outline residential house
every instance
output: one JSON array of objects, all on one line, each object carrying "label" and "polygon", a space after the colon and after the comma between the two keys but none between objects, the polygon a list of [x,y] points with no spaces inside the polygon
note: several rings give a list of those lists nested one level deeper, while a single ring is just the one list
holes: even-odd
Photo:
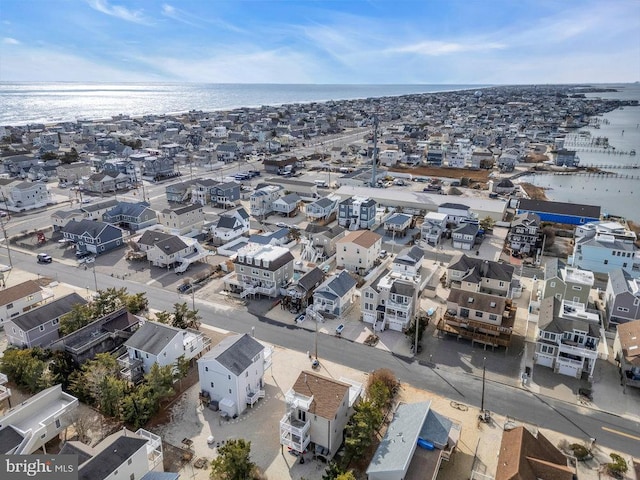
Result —
[{"label": "residential house", "polygon": [[71,220],[61,230],[63,236],[66,240],[75,244],[78,251],[86,251],[98,255],[102,254],[119,247],[123,246],[123,233],[121,229],[110,224],[98,221],[87,220],[75,221]]},{"label": "residential house", "polygon": [[63,184],[76,184],[85,177],[88,178],[91,174],[91,168],[89,164],[82,162],[75,162],[77,163],[66,164],[62,164],[57,167],[57,174],[59,182]]},{"label": "residential house", "polygon": [[588,304],[589,300],[590,291],[594,284],[594,276],[592,272],[571,267],[565,265],[556,258],[553,258],[546,262],[544,269],[544,281],[542,291],[542,298],[556,297],[559,300],[567,299],[577,303]]},{"label": "residential house", "polygon": [[447,220],[448,216],[446,213],[428,212],[425,216],[421,228],[421,237],[428,245],[435,246],[439,245],[441,239],[447,228]]},{"label": "residential house", "polygon": [[317,312],[323,315],[339,316],[345,313],[352,305],[357,283],[353,277],[345,270],[328,278],[313,291],[313,304],[309,308],[310,313]]},{"label": "residential house", "polygon": [[118,362],[121,369],[121,374],[123,378],[134,383],[141,381],[144,374],[148,373],[153,365],[165,366],[170,365],[175,367],[179,357],[183,357],[187,360],[197,357],[209,347],[210,339],[197,330],[189,329],[184,330],[160,323],[145,320],[130,338],[124,342],[127,352],[118,358]]},{"label": "residential house", "polygon": [[625,392],[627,386],[640,388],[640,319],[617,325],[617,330],[613,348],[615,359],[619,365]]},{"label": "residential house", "polygon": [[32,166],[29,170],[27,174],[27,179],[32,181],[36,181],[40,180],[46,182],[55,177],[57,172],[56,171],[57,166],[51,165],[40,165]]},{"label": "residential house", "polygon": [[155,181],[162,180],[168,178],[172,178],[180,176],[180,172],[175,171],[175,161],[173,156],[158,156],[152,155],[144,158],[142,165],[142,176]]},{"label": "residential house", "polygon": [[221,214],[217,223],[211,227],[211,232],[214,242],[219,245],[225,244],[248,233],[250,229],[250,217],[244,208],[239,208],[239,209]]},{"label": "residential house", "polygon": [[66,442],[60,453],[75,454],[79,457],[77,477],[80,480],[177,480],[177,476],[173,477],[169,474],[159,473],[164,471],[163,461],[162,438],[143,429],[138,429],[135,433],[124,428],[104,439],[94,447],[89,447],[79,442]]},{"label": "residential house", "polygon": [[361,392],[361,387],[352,383],[347,383],[346,379],[337,380],[319,375],[311,371],[303,371],[285,395],[286,411],[280,422],[280,444],[296,452],[312,451],[315,455],[327,460],[331,460],[342,444],[345,426],[348,422],[354,406],[359,399]]},{"label": "residential house", "polygon": [[219,182],[212,179],[197,179],[191,186],[191,202],[203,205],[210,204],[217,207],[233,207],[240,201],[240,185],[235,182]]},{"label": "residential house", "polygon": [[[12,180],[8,182],[0,182],[0,193],[5,209],[12,211],[23,211],[46,206],[49,200],[49,194],[46,184],[41,182],[32,182]],[[0,179],[1,180],[10,180],[8,179]]]},{"label": "residential house", "polygon": [[350,230],[354,230],[369,229],[375,224],[377,203],[372,198],[352,196],[341,201],[338,206],[338,221],[339,225]]},{"label": "residential house", "polygon": [[454,248],[465,250],[471,250],[477,241],[479,230],[479,225],[471,223],[463,223],[452,231],[452,243]]},{"label": "residential house", "polygon": [[339,197],[331,196],[327,196],[318,199],[306,205],[305,212],[307,219],[311,222],[317,222],[322,224],[326,224],[334,219],[338,209]]},{"label": "residential house", "polygon": [[372,458],[366,471],[368,480],[397,480],[412,479],[435,480],[441,467],[441,462],[450,460],[452,454],[455,450],[461,434],[461,425],[455,423],[450,419],[434,411],[431,407],[431,401],[410,404],[401,403],[396,407],[385,434]]},{"label": "residential house", "polygon": [[304,235],[301,241],[302,247],[302,259],[314,263],[332,256],[336,253],[337,242],[345,236],[346,232],[344,228],[337,225],[331,228],[312,223],[308,223],[304,231]]},{"label": "residential house", "polygon": [[538,315],[536,349],[534,357],[535,364],[545,366],[553,369],[555,373],[581,378],[584,373],[591,382],[598,355],[598,348],[600,337],[600,317],[597,311],[591,311],[586,309],[584,304],[576,303],[566,300],[559,300],[554,297],[548,297],[541,301]]},{"label": "residential house", "polygon": [[266,245],[284,246],[291,242],[290,229],[285,227],[277,227],[277,230],[273,231],[267,231],[262,233],[254,234],[249,237],[248,242],[257,244]]},{"label": "residential house", "polygon": [[293,268],[294,258],[289,249],[279,246],[250,243],[238,250],[234,263],[235,275],[226,279],[226,289],[234,293],[240,293],[241,299],[254,294],[265,295],[269,297],[277,297],[280,293],[280,288],[284,287],[293,277]]},{"label": "residential house", "polygon": [[110,199],[104,201],[80,206],[79,209],[83,214],[85,219],[94,220],[102,220],[103,215],[118,205],[119,201],[115,199]]},{"label": "residential house", "polygon": [[173,203],[184,203],[190,201],[192,193],[192,187],[196,184],[196,180],[191,180],[169,185],[165,187],[165,194],[168,202]]},{"label": "residential house", "polygon": [[517,149],[511,148],[503,150],[497,162],[499,169],[503,172],[512,172],[515,168],[516,164],[520,161],[521,155]]},{"label": "residential house", "polygon": [[297,193],[290,193],[279,198],[275,200],[272,204],[272,209],[275,213],[279,213],[283,216],[288,216],[286,217],[294,216],[297,212],[302,201],[300,197]]},{"label": "residential house", "polygon": [[51,217],[54,231],[60,231],[65,225],[71,221],[79,221],[85,218],[84,212],[80,209],[76,209],[72,210],[59,210],[51,214]]},{"label": "residential house", "polygon": [[437,328],[440,332],[471,340],[472,344],[477,342],[485,345],[510,347],[512,332],[515,321],[516,307],[510,299],[494,295],[452,288],[447,299],[447,307],[443,317],[439,320]]},{"label": "residential house", "polygon": [[78,399],[62,391],[62,385],[59,384],[48,388],[27,399],[8,411],[4,416],[0,417],[0,452],[4,455],[31,455],[41,449],[46,454],[45,444],[60,435],[72,423],[72,416],[78,406]]},{"label": "residential house", "polygon": [[344,237],[337,241],[336,246],[336,265],[363,276],[374,267],[374,264],[379,257],[381,249],[382,237],[377,233],[367,230],[351,231]]},{"label": "residential house", "polygon": [[410,215],[399,213],[390,215],[384,222],[384,228],[387,234],[388,235],[392,235],[395,240],[396,236],[400,237],[404,237],[411,226],[412,222],[412,216]]},{"label": "residential house", "polygon": [[7,338],[9,344],[22,348],[42,347],[43,348],[48,347],[51,343],[59,338],[59,326],[60,318],[71,311],[75,304],[87,304],[86,300],[76,293],[72,293],[65,296],[33,309],[19,316],[9,319],[5,323],[5,330]]},{"label": "residential house", "polygon": [[246,334],[230,336],[224,339],[198,360],[198,371],[201,394],[209,401],[217,402],[218,408],[230,417],[234,417],[244,412],[248,405],[252,407],[259,399],[264,397],[264,373],[271,360],[271,354],[269,350],[251,336]]},{"label": "residential house", "polygon": [[515,184],[510,180],[508,178],[504,178],[497,183],[491,183],[489,190],[497,194],[511,195],[516,188]]},{"label": "residential house", "polygon": [[616,222],[598,223],[592,228],[584,228],[576,229],[576,237],[572,255],[569,259],[569,263],[577,267],[597,273],[609,273],[616,269],[621,268],[633,278],[640,278],[640,250],[635,246],[636,234]]},{"label": "residential house", "polygon": [[537,214],[542,222],[549,222],[576,225],[580,225],[591,222],[598,222],[601,212],[601,207],[571,203],[528,199],[522,198],[518,202],[517,214],[529,213],[533,213]]},{"label": "residential house", "polygon": [[501,296],[509,296],[513,279],[514,267],[509,264],[471,257],[462,254],[453,258],[450,263],[447,270],[447,284],[452,287],[459,288],[463,290]]},{"label": "residential house", "polygon": [[50,350],[64,351],[68,354],[76,366],[80,367],[84,362],[91,360],[99,353],[111,352],[122,345],[133,333],[139,327],[140,319],[123,307],[98,319],[79,329],[51,343]]},{"label": "residential house", "polygon": [[525,214],[517,215],[511,223],[511,228],[508,234],[508,242],[513,254],[520,254],[529,255],[536,254],[540,243],[542,232],[540,218],[536,213],[526,213]]},{"label": "residential house", "polygon": [[447,215],[447,224],[453,224],[458,225],[464,220],[472,217],[471,211],[469,206],[461,204],[447,202],[439,205],[438,208],[438,213],[445,214]]},{"label": "residential house", "polygon": [[570,167],[572,168],[578,165],[580,160],[578,156],[576,151],[568,150],[564,149],[560,149],[556,152],[555,161],[555,166]]},{"label": "residential house", "polygon": [[266,158],[263,162],[263,166],[266,173],[275,174],[282,174],[287,166],[294,167],[297,165],[298,160],[294,157],[284,159],[272,158]]},{"label": "residential house", "polygon": [[274,211],[273,206],[274,202],[284,195],[284,189],[278,185],[268,185],[254,191],[250,196],[250,205],[251,215],[257,218],[265,218]]},{"label": "residential house", "polygon": [[195,204],[185,206],[172,209],[164,209],[159,213],[158,218],[159,223],[167,229],[169,233],[176,235],[181,235],[194,236],[201,233],[201,228],[205,219],[205,214],[202,205]]},{"label": "residential house", "polygon": [[85,190],[93,193],[97,193],[101,194],[126,189],[130,187],[132,182],[129,176],[121,172],[111,174],[104,172],[96,173],[92,175],[84,182],[83,186]]},{"label": "residential house", "polygon": [[378,278],[362,289],[361,302],[361,309],[363,322],[371,324],[374,331],[381,331],[387,329],[398,331],[403,331],[408,328],[418,309],[419,287],[412,277],[402,275],[398,273],[385,270]]},{"label": "residential house", "polygon": [[0,292],[0,327],[3,327],[6,321],[10,319],[18,316],[32,309],[37,304],[43,300],[43,292],[41,287],[34,280],[29,280],[19,284],[6,288]]},{"label": "residential house", "polygon": [[308,272],[301,276],[292,286],[287,289],[286,296],[288,298],[287,303],[290,309],[297,312],[307,307],[315,289],[324,281],[324,272],[317,267],[314,267]]},{"label": "residential house", "polygon": [[621,269],[616,269],[610,272],[605,293],[607,326],[612,325],[618,325],[637,320],[640,320],[640,278],[634,278]]},{"label": "residential house", "polygon": [[155,266],[168,269],[174,265],[176,273],[182,273],[187,270],[191,264],[207,258],[212,253],[200,245],[198,241],[188,237],[172,235],[162,234],[162,232],[147,230],[137,242],[141,250],[145,252],[148,261]]},{"label": "residential house", "polygon": [[499,450],[495,480],[536,480],[540,479],[567,480],[574,480],[576,476],[575,467],[570,467],[567,456],[538,431],[537,435],[533,434],[523,426],[519,426],[512,429],[503,431],[501,445]]},{"label": "residential house", "polygon": [[141,230],[157,223],[157,215],[155,211],[150,208],[150,204],[146,202],[138,202],[134,203],[128,202],[120,202],[117,206],[105,213],[102,218],[104,222],[113,224],[123,229],[131,231]]}]

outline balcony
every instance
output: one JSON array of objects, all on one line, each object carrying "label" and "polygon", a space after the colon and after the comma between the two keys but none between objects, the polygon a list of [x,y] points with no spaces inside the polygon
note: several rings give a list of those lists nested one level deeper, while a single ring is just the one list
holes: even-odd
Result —
[{"label": "balcony", "polygon": [[250,407],[253,407],[256,402],[260,399],[265,397],[265,391],[263,390],[259,390],[255,392],[247,392],[246,398],[245,400],[247,405],[250,405]]},{"label": "balcony", "polygon": [[162,442],[161,437],[143,429],[138,429],[135,434],[147,440],[146,448],[147,450],[147,456],[149,464],[149,471],[156,470],[160,466],[162,466],[163,461]]},{"label": "balcony", "polygon": [[285,413],[280,422],[280,443],[296,451],[301,452],[305,451],[310,442],[310,438],[309,431],[312,424],[308,421],[303,422],[294,417],[294,412]]},{"label": "balcony", "polygon": [[117,359],[119,365],[121,369],[120,372],[121,377],[131,382],[136,383],[140,382],[143,378],[144,372],[143,367],[143,363],[142,359],[133,358],[129,357],[128,353],[125,353]]},{"label": "balcony", "polygon": [[197,357],[201,352],[209,350],[211,343],[211,339],[197,330],[191,329],[187,329],[183,342],[185,357],[188,360]]},{"label": "balcony", "polygon": [[5,385],[8,381],[8,377],[4,374],[0,373],[0,402],[6,399],[11,397],[11,389],[5,386]]},{"label": "balcony", "polygon": [[567,353],[571,355],[575,355],[581,357],[586,356],[590,358],[597,358],[597,345],[590,346],[578,344],[579,343],[568,341],[563,339],[561,341],[559,351]]},{"label": "balcony", "polygon": [[512,330],[512,326],[497,326],[484,323],[461,318],[454,317],[445,314],[438,322],[437,328],[440,332],[457,336],[457,337],[492,346],[503,346],[508,348],[510,346]]}]

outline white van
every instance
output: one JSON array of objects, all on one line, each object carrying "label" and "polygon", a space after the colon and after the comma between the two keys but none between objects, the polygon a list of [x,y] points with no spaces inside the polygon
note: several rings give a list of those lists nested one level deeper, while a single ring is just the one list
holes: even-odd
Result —
[{"label": "white van", "polygon": [[314,182],[316,186],[322,187],[326,187],[327,186],[327,182],[324,180],[315,180]]}]

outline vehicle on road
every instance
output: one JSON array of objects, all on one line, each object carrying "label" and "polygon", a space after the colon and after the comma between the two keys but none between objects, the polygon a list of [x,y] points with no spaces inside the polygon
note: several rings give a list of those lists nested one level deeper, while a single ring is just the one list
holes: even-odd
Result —
[{"label": "vehicle on road", "polygon": [[320,368],[320,363],[316,358],[312,363],[312,367],[315,371],[316,370]]},{"label": "vehicle on road", "polygon": [[295,322],[299,324],[304,322],[306,317],[305,314],[300,314],[295,318]]},{"label": "vehicle on road", "polygon": [[282,222],[277,222],[276,225],[277,227],[282,228],[288,228],[288,225],[286,223]]},{"label": "vehicle on road", "polygon": [[52,258],[49,254],[43,253],[39,253],[37,256],[37,263],[43,263],[45,264],[52,263]]},{"label": "vehicle on road", "polygon": [[178,286],[177,289],[180,293],[185,293],[191,290],[192,289],[192,285],[190,284],[182,284]]},{"label": "vehicle on road", "polygon": [[336,333],[336,335],[341,335],[341,334],[345,327],[344,324],[341,324],[337,326],[335,331]]},{"label": "vehicle on road", "polygon": [[80,251],[76,251],[75,255],[77,259],[82,259],[88,257],[92,255],[92,253],[87,250],[78,250]]}]

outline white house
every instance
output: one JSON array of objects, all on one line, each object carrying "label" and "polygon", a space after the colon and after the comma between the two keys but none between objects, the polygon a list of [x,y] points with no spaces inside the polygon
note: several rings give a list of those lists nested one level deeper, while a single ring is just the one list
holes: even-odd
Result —
[{"label": "white house", "polygon": [[554,372],[578,378],[585,374],[591,382],[598,354],[598,349],[600,338],[600,318],[598,312],[586,310],[585,305],[565,300],[561,301],[554,297],[549,297],[541,300],[537,328],[536,348],[534,357],[536,365],[540,365],[552,368]]},{"label": "white house", "polygon": [[346,312],[353,302],[353,297],[355,293],[357,283],[349,273],[343,270],[339,274],[331,276],[316,288],[313,294],[313,305],[308,308],[316,312],[326,313],[331,315],[338,316]]},{"label": "white house", "polygon": [[359,399],[361,392],[361,386],[344,379],[336,380],[322,376],[310,371],[303,371],[285,395],[286,411],[280,422],[280,444],[298,452],[313,451],[315,455],[330,461],[341,445],[343,440],[343,431],[348,421],[354,405]]},{"label": "white house", "polygon": [[373,268],[375,262],[378,258],[381,250],[382,238],[379,234],[366,230],[352,231],[336,242],[336,265],[359,274],[364,274]]},{"label": "white house", "polygon": [[202,205],[198,204],[194,204],[172,209],[165,209],[158,213],[158,222],[170,233],[176,235],[182,235],[193,236],[200,234],[202,225],[205,219],[205,215]]},{"label": "white house", "polygon": [[222,214],[215,225],[211,227],[211,232],[216,243],[223,244],[227,243],[249,232],[250,226],[250,217],[243,207],[236,210]]},{"label": "white house", "polygon": [[62,385],[59,384],[48,388],[29,398],[13,408],[0,418],[1,454],[11,454],[30,455],[42,448],[46,454],[45,444],[63,432],[71,423],[71,413],[75,411],[78,406],[78,399],[62,391]]},{"label": "white house", "polygon": [[424,216],[424,221],[421,226],[421,239],[431,246],[437,246],[440,242],[440,240],[447,227],[447,221],[448,215],[445,213],[429,212]]},{"label": "white house", "polygon": [[260,217],[265,217],[274,211],[273,206],[274,202],[284,195],[284,189],[278,185],[268,185],[253,192],[250,197],[250,207],[251,215],[257,218]]},{"label": "white house", "polygon": [[252,406],[265,395],[263,381],[264,371],[271,363],[271,351],[249,335],[245,334],[225,338],[205,355],[198,360],[198,368],[200,389],[209,400],[218,402],[220,410],[233,417],[245,411],[248,405]]},{"label": "white house", "polygon": [[466,205],[454,203],[447,202],[442,204],[438,206],[438,213],[442,213],[447,215],[447,222],[452,223],[457,225],[461,223],[465,219],[471,217],[470,207]]},{"label": "white house", "polygon": [[43,293],[41,288],[34,280],[29,280],[19,284],[6,288],[0,292],[0,327],[4,326],[5,321],[20,315],[29,310],[43,299]]},{"label": "white house", "polygon": [[141,380],[144,374],[148,373],[153,365],[157,363],[160,366],[170,365],[175,366],[179,357],[183,356],[188,360],[196,357],[210,346],[210,339],[198,331],[190,329],[184,330],[156,322],[146,321],[140,327],[124,344],[128,352],[117,358],[122,369],[121,373],[124,378],[135,383]]}]

